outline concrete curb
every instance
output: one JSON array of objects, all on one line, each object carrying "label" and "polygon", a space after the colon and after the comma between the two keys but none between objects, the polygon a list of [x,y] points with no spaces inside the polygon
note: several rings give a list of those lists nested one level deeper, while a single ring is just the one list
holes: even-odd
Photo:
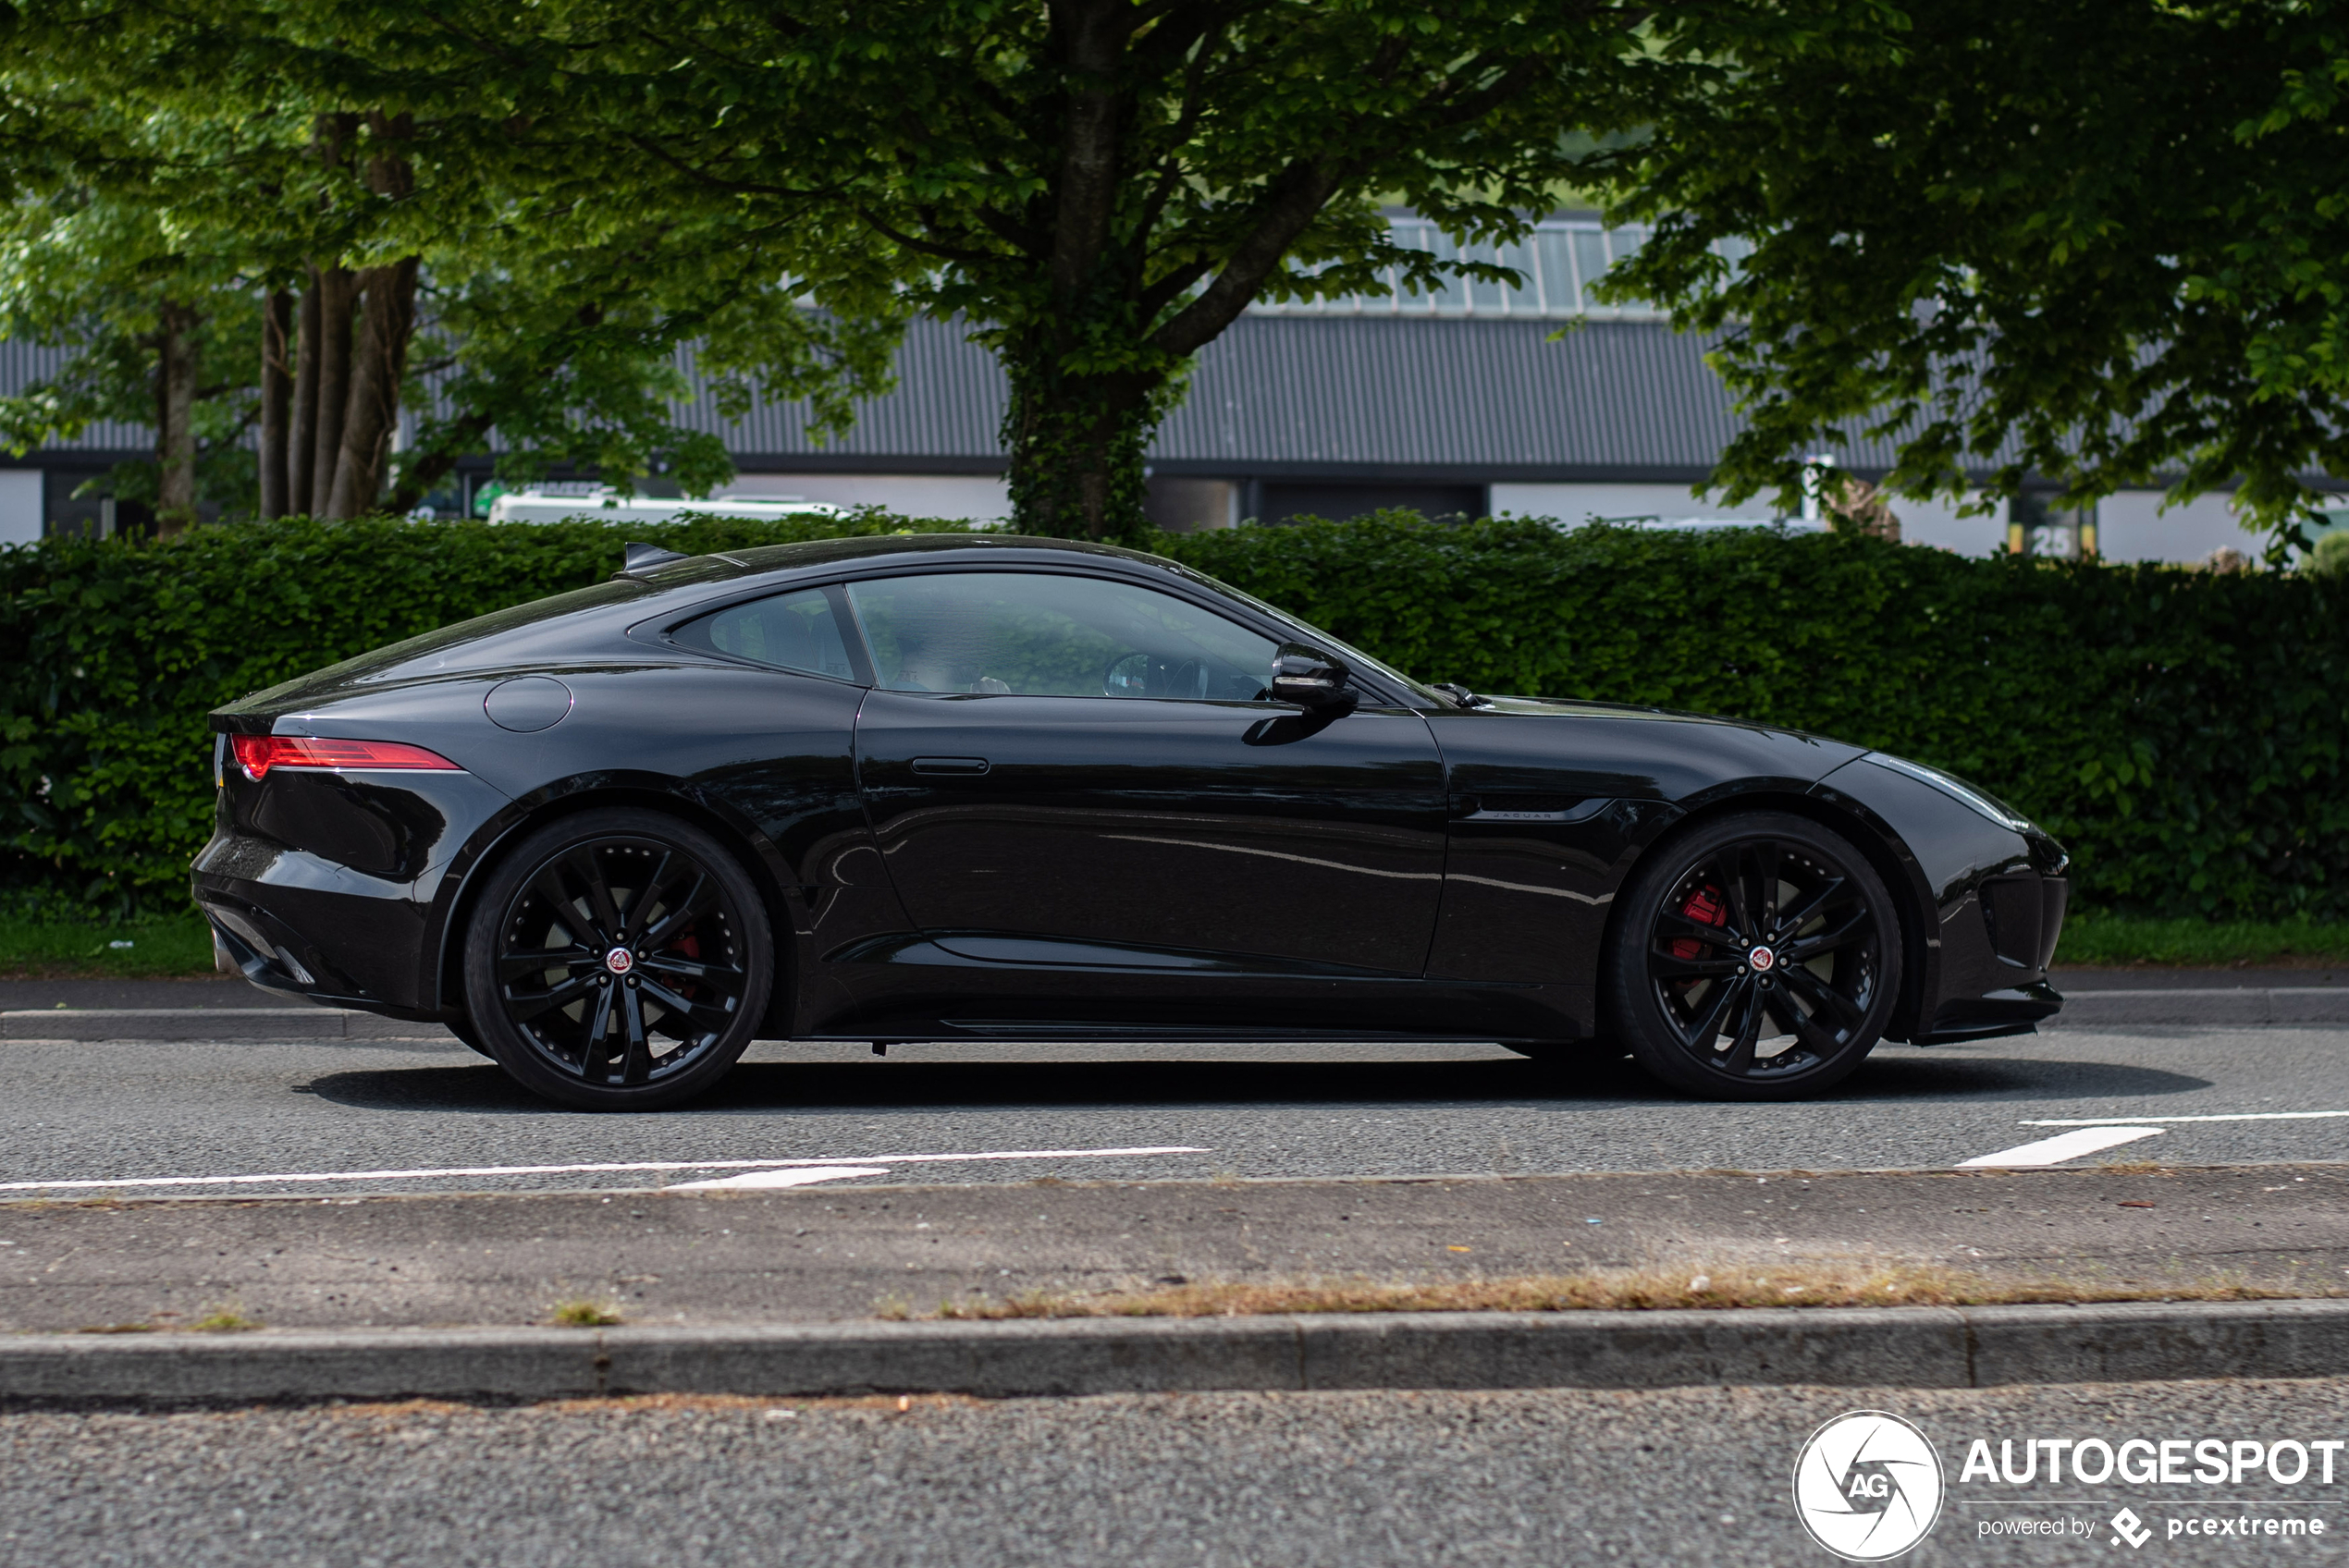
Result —
[{"label": "concrete curb", "polygon": [[[0,1040],[156,1041],[205,1040],[311,1040],[441,1037],[445,1032],[438,1024],[408,1023],[363,1011],[305,1007],[264,1007],[239,1009],[107,1009],[0,1011]],[[2062,1012],[2043,1024],[2043,1028],[2098,1028],[2133,1025],[2220,1026],[2349,1023],[2349,986],[2097,990],[2069,996]]]},{"label": "concrete curb", "polygon": [[1960,1388],[2023,1384],[2349,1375],[2349,1300],[2239,1304],[1385,1315],[822,1325],[690,1329],[264,1331],[231,1336],[105,1337],[43,1335],[0,1341],[0,1402],[230,1402],[422,1397],[522,1400],[662,1393],[807,1397],[925,1391],[1020,1398],[1151,1391],[1572,1388],[1630,1389],[1735,1384]]},{"label": "concrete curb", "polygon": [[292,1041],[427,1037],[448,1037],[440,1024],[406,1022],[359,1011],[306,1006],[256,1008],[27,1010],[0,1012],[0,1041],[35,1040],[105,1041]]}]

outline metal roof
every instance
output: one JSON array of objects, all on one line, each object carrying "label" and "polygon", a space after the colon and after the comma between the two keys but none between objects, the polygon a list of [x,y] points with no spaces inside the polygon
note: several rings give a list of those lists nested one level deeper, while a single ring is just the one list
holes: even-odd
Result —
[{"label": "metal roof", "polygon": [[[0,396],[14,396],[28,385],[55,376],[73,356],[70,350],[21,340],[0,339]],[[151,426],[104,421],[87,427],[80,438],[43,449],[114,453],[128,449],[152,451],[154,438]],[[0,447],[0,462],[6,462],[8,453]]]},{"label": "metal roof", "polygon": [[[1726,390],[1703,359],[1710,339],[1678,334],[1658,319],[1560,321],[1527,316],[1250,312],[1198,355],[1185,401],[1166,419],[1150,448],[1150,462],[1168,473],[1397,478],[1415,475],[1487,480],[1698,480],[1739,426]],[[741,421],[723,420],[687,354],[684,368],[696,395],[673,406],[679,423],[719,435],[745,471],[999,472],[1006,382],[992,358],[953,322],[919,320],[898,352],[896,389],[858,405],[854,428],[827,446],[809,438],[804,403],[758,404]],[[84,455],[84,462],[152,448],[152,433],[139,425],[104,423],[21,461]],[[59,366],[63,351],[0,342],[0,393],[12,392]],[[1867,472],[1889,463],[1889,449],[1863,445],[1838,454],[1845,467]]]},{"label": "metal roof", "polygon": [[[1489,242],[1462,243],[1443,233],[1435,224],[1414,214],[1397,213],[1388,215],[1395,242],[1447,260],[1464,259],[1510,267],[1520,276],[1516,285],[1453,278],[1428,293],[1404,288],[1395,268],[1383,269],[1384,292],[1308,301],[1260,301],[1249,308],[1260,312],[1333,314],[1445,315],[1659,320],[1663,312],[1644,303],[1601,303],[1591,298],[1589,288],[1645,244],[1653,230],[1645,225],[1605,226],[1593,213],[1564,214],[1538,222],[1525,239],[1499,245]],[[1714,245],[1734,271],[1753,251],[1742,239],[1728,239]]]},{"label": "metal roof", "polygon": [[[1504,480],[1695,480],[1709,472],[1740,422],[1719,380],[1703,358],[1712,339],[1675,333],[1666,322],[1346,314],[1248,312],[1197,355],[1186,398],[1163,423],[1150,450],[1152,464],[1166,472],[1377,477],[1427,474]],[[859,404],[855,425],[844,439],[821,447],[806,437],[805,405],[768,405],[737,423],[720,421],[706,395],[677,410],[681,422],[719,435],[746,468],[855,471],[909,462],[940,472],[997,472],[1002,463],[997,440],[1008,393],[988,351],[967,342],[955,323],[916,322],[899,354],[897,391]],[[1888,466],[1889,447],[1866,443],[1838,454],[1847,468]]]}]

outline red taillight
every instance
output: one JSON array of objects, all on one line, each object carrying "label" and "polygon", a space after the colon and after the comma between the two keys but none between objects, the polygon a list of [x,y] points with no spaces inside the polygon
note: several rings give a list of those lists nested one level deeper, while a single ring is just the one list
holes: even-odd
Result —
[{"label": "red taillight", "polygon": [[236,734],[231,738],[232,750],[247,778],[258,782],[273,767],[336,770],[368,769],[461,771],[457,765],[424,748],[402,743],[293,736]]}]

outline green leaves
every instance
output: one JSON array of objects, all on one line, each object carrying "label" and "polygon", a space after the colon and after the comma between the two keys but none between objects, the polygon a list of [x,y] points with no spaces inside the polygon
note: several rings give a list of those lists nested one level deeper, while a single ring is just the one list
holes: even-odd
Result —
[{"label": "green leaves", "polygon": [[[554,188],[620,196],[640,224],[758,229],[809,300],[839,320],[888,321],[910,308],[965,320],[1008,370],[1014,402],[1004,431],[1014,502],[1024,527],[1066,534],[1130,535],[1141,528],[1141,457],[1191,358],[1255,299],[1383,288],[1398,267],[1406,288],[1479,269],[1397,247],[1376,209],[1398,197],[1462,237],[1519,236],[1570,182],[1592,136],[1633,128],[1645,111],[1639,85],[1670,61],[1708,59],[1776,25],[1784,6],[1739,3],[1664,11],[1619,0],[1568,6],[1464,0],[1437,10],[1413,0],[1245,0],[1233,5],[1088,0],[1012,5],[978,0],[869,0],[851,7],[791,0],[707,0],[650,11],[630,0],[546,0],[527,9],[458,0],[434,12],[449,36],[484,40],[482,65],[531,125],[526,153]],[[410,25],[387,3],[354,6],[395,37]]]},{"label": "green leaves", "polygon": [[[1357,521],[1158,536],[1154,546],[1422,677],[1491,692],[1593,698],[1727,714],[1877,746],[1958,772],[2035,816],[2068,845],[2082,903],[2144,914],[2349,917],[2349,577],[2255,575],[1968,557],[1861,538],[1730,531],[1712,538],[1503,519],[1448,528],[1394,512]],[[867,512],[845,522],[516,525],[285,521],[208,529],[158,545],[60,540],[0,554],[0,877],[81,898],[99,887],[172,902],[210,826],[208,709],[252,691],[456,619],[600,581],[617,567],[626,536],[695,553],[828,534],[954,528]]]},{"label": "green leaves", "polygon": [[[2343,204],[2337,87],[2349,49],[2330,7],[2277,0],[2205,7],[2108,0],[1952,0],[1896,18],[1859,12],[1797,45],[1753,51],[1703,92],[1659,77],[1651,140],[1610,157],[1624,213],[1658,219],[1657,237],[1609,283],[1674,307],[1681,325],[1725,335],[1713,357],[1747,417],[1720,470],[1732,494],[1795,490],[1802,452],[1870,444],[1895,454],[1890,487],[1911,495],[1962,491],[1988,470],[1993,490],[2011,494],[2031,475],[2062,482],[2081,501],[2158,479],[2182,496],[2231,488],[2249,521],[2281,531],[2316,499],[2310,475],[2349,472],[2349,214]],[[1755,247],[1733,281],[1717,277],[1711,246],[1731,237]]]},{"label": "green leaves", "polygon": [[1712,538],[1498,520],[1453,530],[1391,514],[1360,521],[1160,537],[1157,548],[1281,606],[1424,679],[1457,680],[1476,690],[1596,698],[1744,717],[1879,747],[1954,770],[2031,813],[2072,849],[2083,901],[2145,913],[2349,912],[2349,579],[2214,574],[2164,568],[1975,559],[1864,539],[1732,531]]}]

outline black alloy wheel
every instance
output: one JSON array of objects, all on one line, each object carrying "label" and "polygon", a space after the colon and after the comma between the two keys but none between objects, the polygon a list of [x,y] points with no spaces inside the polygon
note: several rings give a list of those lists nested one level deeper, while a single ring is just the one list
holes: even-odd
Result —
[{"label": "black alloy wheel", "polygon": [[771,993],[774,957],[770,925],[756,889],[735,858],[707,832],[649,811],[599,810],[563,819],[530,835],[497,869],[474,907],[465,951],[465,983],[472,1022],[494,1058],[519,1082],[543,1096],[583,1109],[644,1109],[675,1103],[707,1088],[732,1065],[755,1036]]},{"label": "black alloy wheel", "polygon": [[1900,925],[1889,895],[1875,870],[1845,839],[1812,821],[1786,814],[1753,812],[1723,817],[1654,851],[1629,888],[1606,970],[1610,1014],[1637,1061],[1656,1078],[1707,1097],[1751,1100],[1791,1098],[1819,1093],[1853,1072],[1879,1039],[1897,999],[1900,978]]}]

